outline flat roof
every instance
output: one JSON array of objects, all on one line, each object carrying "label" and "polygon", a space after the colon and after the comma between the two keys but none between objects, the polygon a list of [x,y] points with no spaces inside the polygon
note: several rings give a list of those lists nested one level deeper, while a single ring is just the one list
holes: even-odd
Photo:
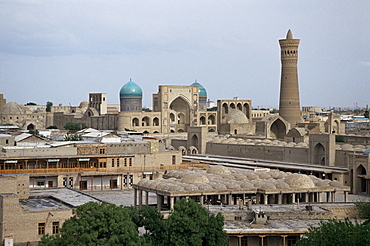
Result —
[{"label": "flat roof", "polygon": [[241,167],[249,169],[260,168],[262,167],[267,168],[285,169],[296,170],[312,171],[328,173],[348,173],[348,169],[339,167],[323,166],[307,163],[301,163],[278,161],[274,161],[258,159],[247,158],[239,157],[223,156],[215,155],[194,155],[190,156],[183,156],[183,160],[188,161],[192,161],[196,160],[202,163],[215,164],[221,164],[226,166]]},{"label": "flat roof", "polygon": [[60,201],[70,206],[75,207],[79,206],[91,201],[92,202],[100,202],[102,201],[98,199],[78,191],[66,188],[56,188],[52,189],[31,189],[30,192],[30,197],[36,198],[51,197],[56,200]]}]

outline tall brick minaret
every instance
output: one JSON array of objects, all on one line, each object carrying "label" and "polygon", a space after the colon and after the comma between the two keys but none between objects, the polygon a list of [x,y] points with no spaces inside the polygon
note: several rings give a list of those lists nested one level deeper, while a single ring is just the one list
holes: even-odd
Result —
[{"label": "tall brick minaret", "polygon": [[286,36],[286,39],[279,40],[281,51],[281,78],[280,93],[279,112],[280,116],[290,123],[293,128],[297,122],[301,122],[300,103],[299,97],[298,76],[297,66],[298,58],[298,46],[301,39],[294,39],[291,30],[289,29]]}]

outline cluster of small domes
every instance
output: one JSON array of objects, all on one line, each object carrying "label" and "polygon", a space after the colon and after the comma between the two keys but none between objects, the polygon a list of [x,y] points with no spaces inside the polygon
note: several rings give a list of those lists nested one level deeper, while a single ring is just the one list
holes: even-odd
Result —
[{"label": "cluster of small domes", "polygon": [[338,181],[334,181],[326,179],[321,179],[311,175],[300,174],[280,171],[256,172],[248,170],[232,169],[219,165],[215,165],[206,170],[172,170],[167,173],[161,178],[154,180],[143,179],[139,181],[138,185],[145,187],[167,191],[181,192],[192,191],[205,191],[203,192],[226,190],[235,190],[256,191],[258,188],[268,190],[278,190],[301,189],[319,188],[342,187],[344,186]]}]

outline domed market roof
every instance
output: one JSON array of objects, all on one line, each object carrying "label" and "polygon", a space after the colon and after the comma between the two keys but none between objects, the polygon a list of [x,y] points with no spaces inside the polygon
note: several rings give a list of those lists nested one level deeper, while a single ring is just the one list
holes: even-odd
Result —
[{"label": "domed market roof", "polygon": [[130,79],[131,80],[124,85],[123,86],[120,91],[120,97],[142,97],[142,91],[140,87]]},{"label": "domed market roof", "polygon": [[231,109],[228,115],[227,122],[230,124],[241,124],[248,123],[249,121],[247,117],[242,111],[235,109]]},{"label": "domed market roof", "polygon": [[207,94],[206,90],[201,84],[197,82],[197,80],[195,80],[195,82],[190,85],[191,86],[198,86],[199,90],[199,96],[207,96]]},{"label": "domed market roof", "polygon": [[0,111],[3,114],[23,114],[23,110],[22,109],[17,103],[13,102],[10,102],[8,103],[1,108]]}]

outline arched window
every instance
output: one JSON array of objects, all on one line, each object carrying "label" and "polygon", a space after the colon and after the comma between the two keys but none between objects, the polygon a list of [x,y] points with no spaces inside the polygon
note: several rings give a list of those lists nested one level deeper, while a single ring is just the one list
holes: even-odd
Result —
[{"label": "arched window", "polygon": [[139,119],[137,118],[133,118],[132,121],[132,126],[139,126]]}]

